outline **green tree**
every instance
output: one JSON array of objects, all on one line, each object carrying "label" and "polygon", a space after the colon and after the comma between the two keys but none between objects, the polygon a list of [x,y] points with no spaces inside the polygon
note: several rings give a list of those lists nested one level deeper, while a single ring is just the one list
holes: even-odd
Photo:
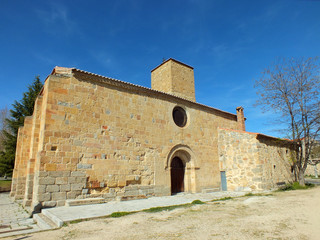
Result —
[{"label": "green tree", "polygon": [[7,130],[6,117],[7,119],[9,115],[9,111],[7,107],[6,107],[2,109],[0,109],[0,152],[4,150],[4,148],[3,143],[5,138],[3,132],[3,130]]},{"label": "green tree", "polygon": [[25,117],[33,115],[34,105],[35,101],[43,86],[40,80],[40,76],[36,76],[32,84],[28,86],[28,91],[23,94],[23,98],[19,102],[17,101],[14,102],[12,111],[10,109],[10,117],[5,119],[6,125],[6,129],[3,129],[2,132],[4,139],[3,144],[4,150],[0,152],[0,171],[1,175],[6,174],[11,175],[14,167],[15,156],[17,140],[17,135],[19,127],[23,126]]},{"label": "green tree", "polygon": [[294,164],[295,175],[298,179],[301,185],[305,185],[304,177],[304,173],[307,167],[312,151],[317,139],[319,139],[320,127],[319,123],[320,119],[320,66],[318,58],[303,58],[293,59],[278,59],[277,62],[268,67],[264,70],[260,79],[256,81],[255,87],[257,88],[259,97],[258,104],[262,106],[264,110],[272,110],[279,114],[280,118],[276,120],[280,123],[284,123],[285,129],[295,145],[296,153]]}]

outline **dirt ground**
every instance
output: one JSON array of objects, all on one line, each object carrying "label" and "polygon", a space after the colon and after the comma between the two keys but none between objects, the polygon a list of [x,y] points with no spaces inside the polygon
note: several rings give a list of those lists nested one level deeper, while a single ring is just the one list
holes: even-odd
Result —
[{"label": "dirt ground", "polygon": [[166,211],[155,213],[150,213],[142,212],[118,218],[106,218],[70,224],[57,230],[36,233],[29,235],[12,238],[9,239],[62,239],[66,240],[73,239],[188,239],[320,239],[320,187],[307,190],[300,190],[284,192],[276,192],[268,196],[255,196],[238,198],[230,200],[217,202],[213,202],[202,205],[197,205],[187,208],[180,208],[170,211]]}]

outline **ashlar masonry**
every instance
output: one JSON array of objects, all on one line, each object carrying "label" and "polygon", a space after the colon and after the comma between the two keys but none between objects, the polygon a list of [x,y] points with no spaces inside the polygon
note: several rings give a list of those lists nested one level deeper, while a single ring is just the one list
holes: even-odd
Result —
[{"label": "ashlar masonry", "polygon": [[275,187],[278,182],[290,181],[293,177],[290,168],[290,155],[292,151],[289,142],[280,145],[271,137],[246,132],[243,108],[239,106],[234,114],[197,103],[195,99],[194,77],[193,68],[174,59],[169,59],[151,71],[152,89],[105,77],[73,68],[55,67],[46,80],[43,88],[36,101],[33,115],[25,119],[24,126],[19,129],[11,196],[23,200],[24,205],[36,208],[62,206],[71,200],[99,198],[105,201],[117,199],[125,200],[168,195],[184,192],[205,192],[225,190],[261,190]]}]

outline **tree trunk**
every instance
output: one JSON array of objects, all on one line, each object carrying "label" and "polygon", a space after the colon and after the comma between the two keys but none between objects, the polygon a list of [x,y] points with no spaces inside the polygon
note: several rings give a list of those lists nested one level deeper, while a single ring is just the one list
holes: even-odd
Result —
[{"label": "tree trunk", "polygon": [[301,186],[305,186],[305,184],[304,171],[301,171],[300,169],[299,173],[299,177],[298,175],[299,179],[299,183]]}]

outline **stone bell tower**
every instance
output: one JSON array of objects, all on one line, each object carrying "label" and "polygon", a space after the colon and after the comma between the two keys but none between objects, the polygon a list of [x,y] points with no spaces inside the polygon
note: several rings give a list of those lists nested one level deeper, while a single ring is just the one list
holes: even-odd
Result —
[{"label": "stone bell tower", "polygon": [[195,102],[195,97],[194,76],[193,67],[187,65],[174,59],[170,58],[155,68],[151,72],[151,85],[152,89],[168,93]]}]

